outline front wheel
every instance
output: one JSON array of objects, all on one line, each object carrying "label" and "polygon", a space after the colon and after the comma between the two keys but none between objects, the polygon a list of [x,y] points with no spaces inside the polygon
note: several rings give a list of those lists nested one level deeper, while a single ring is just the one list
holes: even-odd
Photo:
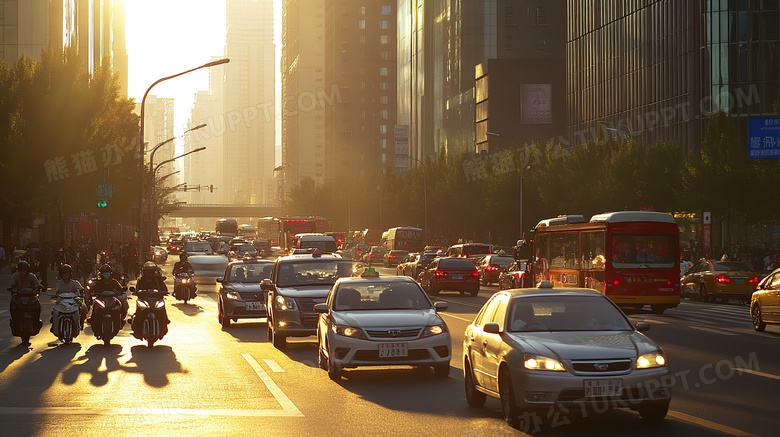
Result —
[{"label": "front wheel", "polygon": [[662,314],[667,308],[667,306],[658,304],[652,304],[651,307],[651,312],[654,314]]},{"label": "front wheel", "polygon": [[334,381],[339,381],[341,378],[341,369],[338,368],[337,364],[335,364],[331,358],[332,356],[332,351],[328,351],[327,365],[327,369],[329,378]]},{"label": "front wheel", "polygon": [[111,341],[111,339],[109,338],[103,338],[103,342],[105,346],[109,346]]},{"label": "front wheel", "polygon": [[153,349],[154,343],[155,343],[157,339],[152,337],[151,337],[147,339],[147,347],[151,349],[152,347]]},{"label": "front wheel", "polygon": [[229,318],[224,315],[224,311],[221,305],[218,308],[218,319],[222,327],[225,328],[229,327],[231,322]]},{"label": "front wheel", "polygon": [[762,316],[760,306],[756,303],[751,309],[750,313],[754,328],[756,331],[760,332],[764,331],[766,327],[766,323],[762,320]]},{"label": "front wheel", "polygon": [[517,423],[519,414],[518,409],[515,403],[514,394],[514,390],[510,374],[508,369],[504,368],[499,373],[499,392],[504,418],[509,425],[514,427]]},{"label": "front wheel", "polygon": [[278,334],[274,327],[271,323],[269,327],[271,334],[271,338],[270,340],[274,347],[278,349],[284,349],[286,346],[286,336]]},{"label": "front wheel", "polygon": [[481,280],[482,285],[486,286],[489,285],[489,282],[487,278],[486,274],[483,274]]},{"label": "front wheel", "polygon": [[468,362],[464,370],[465,391],[467,402],[470,407],[477,408],[483,407],[486,401],[486,395],[478,390],[475,383],[472,371]]}]

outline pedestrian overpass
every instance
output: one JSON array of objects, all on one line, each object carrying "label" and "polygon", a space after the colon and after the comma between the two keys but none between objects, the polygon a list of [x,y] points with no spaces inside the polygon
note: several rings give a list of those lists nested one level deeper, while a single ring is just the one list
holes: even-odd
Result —
[{"label": "pedestrian overpass", "polygon": [[279,206],[263,205],[231,204],[178,204],[174,210],[167,214],[168,217],[185,218],[229,217],[265,217],[270,216],[274,217],[278,216],[280,210]]}]

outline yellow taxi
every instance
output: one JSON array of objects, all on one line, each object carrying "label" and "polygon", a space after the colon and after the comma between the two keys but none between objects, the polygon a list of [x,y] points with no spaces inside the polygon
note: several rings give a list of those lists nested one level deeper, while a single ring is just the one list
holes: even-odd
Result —
[{"label": "yellow taxi", "polygon": [[699,295],[702,302],[721,300],[725,302],[734,297],[745,303],[749,301],[759,281],[757,276],[746,263],[739,261],[702,260],[687,267],[681,280],[681,294]]}]

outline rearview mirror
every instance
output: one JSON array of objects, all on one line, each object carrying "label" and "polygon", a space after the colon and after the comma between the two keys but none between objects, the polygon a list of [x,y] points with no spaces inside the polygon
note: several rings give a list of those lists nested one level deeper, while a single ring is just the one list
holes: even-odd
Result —
[{"label": "rearview mirror", "polygon": [[314,311],[321,314],[329,312],[328,311],[328,304],[326,303],[321,303],[314,305]]},{"label": "rearview mirror", "polygon": [[448,303],[447,302],[443,302],[439,301],[434,303],[434,307],[436,311],[446,311],[448,307]]},{"label": "rearview mirror", "polygon": [[218,277],[217,279],[216,277],[216,282],[218,283],[222,283],[224,279],[223,277]]},{"label": "rearview mirror", "polygon": [[260,283],[261,289],[264,291],[269,292],[273,290],[273,285],[269,278],[264,278]]},{"label": "rearview mirror", "polygon": [[649,322],[640,321],[642,322],[637,322],[635,326],[636,326],[637,331],[641,332],[645,332],[650,330],[651,326]]},{"label": "rearview mirror", "polygon": [[483,331],[487,333],[498,334],[500,333],[500,328],[498,324],[496,323],[491,322],[484,325],[483,330]]}]

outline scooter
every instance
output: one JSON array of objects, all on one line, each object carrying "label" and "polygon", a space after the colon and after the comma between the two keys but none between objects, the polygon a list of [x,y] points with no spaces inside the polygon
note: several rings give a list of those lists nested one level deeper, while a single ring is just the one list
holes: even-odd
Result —
[{"label": "scooter", "polygon": [[40,319],[41,306],[38,297],[40,289],[36,290],[29,288],[23,288],[15,292],[10,288],[7,290],[12,292],[12,296],[10,304],[10,312],[11,316],[10,323],[13,336],[17,336],[21,338],[22,344],[29,345],[30,336],[31,337],[39,333],[43,323]]},{"label": "scooter", "polygon": [[185,304],[194,297],[193,289],[194,287],[193,277],[189,273],[183,272],[175,275],[174,297],[178,300],[183,300]]},{"label": "scooter", "polygon": [[125,321],[122,316],[122,305],[116,294],[112,291],[104,291],[99,293],[94,297],[90,322],[93,331],[96,338],[103,341],[105,345],[110,345],[111,339],[115,337],[124,325]]},{"label": "scooter", "polygon": [[61,341],[66,345],[70,344],[74,338],[78,336],[82,327],[80,319],[80,312],[81,304],[77,299],[77,294],[72,292],[64,292],[59,294],[53,310],[51,332]]},{"label": "scooter", "polygon": [[130,319],[134,337],[140,340],[147,341],[148,348],[152,348],[157,340],[161,339],[167,334],[169,321],[165,307],[164,296],[169,294],[155,289],[151,290],[140,290],[136,292],[135,287],[129,288],[133,294],[137,295],[136,304],[136,312]]}]

